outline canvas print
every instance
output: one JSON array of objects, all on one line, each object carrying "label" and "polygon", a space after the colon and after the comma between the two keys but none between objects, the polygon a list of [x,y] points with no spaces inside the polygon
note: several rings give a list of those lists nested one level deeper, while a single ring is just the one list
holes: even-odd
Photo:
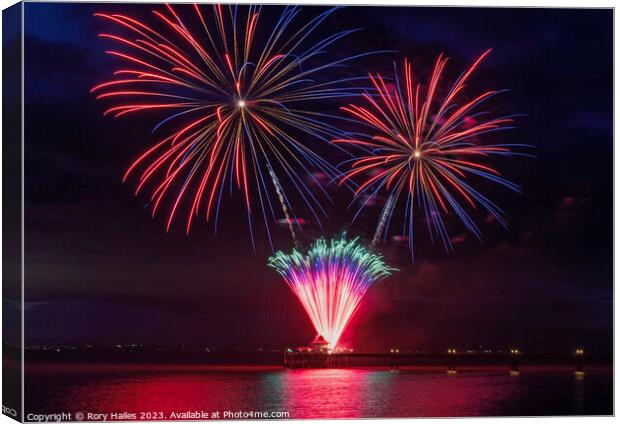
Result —
[{"label": "canvas print", "polygon": [[20,421],[89,421],[613,415],[613,9],[593,9],[229,4],[24,2],[3,10],[3,202],[3,414]]}]

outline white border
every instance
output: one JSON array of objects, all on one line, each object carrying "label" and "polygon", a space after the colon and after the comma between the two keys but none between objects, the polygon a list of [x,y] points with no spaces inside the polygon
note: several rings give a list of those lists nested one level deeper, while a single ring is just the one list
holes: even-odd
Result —
[{"label": "white border", "polygon": [[[400,6],[408,6],[507,7],[534,7],[571,8],[615,8],[615,2],[609,1],[591,0],[587,2],[572,0],[516,1],[497,0],[493,1],[467,0],[437,1],[389,0],[389,5]],[[239,0],[234,3],[307,4],[327,5],[334,4],[359,5],[378,5],[377,1],[359,0],[343,0],[333,1],[311,0],[297,0],[293,1],[281,0],[255,1]],[[616,246],[617,234],[616,219],[619,215],[618,181],[614,165],[614,319],[614,353],[616,346],[615,342],[618,329],[618,323],[615,311],[615,265],[620,258],[620,254]],[[585,417],[569,416],[571,417],[529,418],[530,422],[541,420],[566,424],[589,422],[612,422],[613,418],[609,417]],[[504,422],[514,422],[523,418],[463,418],[473,423]],[[24,112],[22,107],[22,206],[24,201],[24,138]],[[618,110],[615,106],[615,99],[617,99],[617,87],[615,83],[617,72],[614,60],[614,123],[618,121]],[[415,419],[420,423],[449,423],[451,419]],[[619,45],[618,34],[615,30],[615,15],[614,17],[614,59]],[[22,305],[24,301],[23,279],[24,273],[24,246],[22,242]],[[0,0],[0,6],[3,10],[17,2],[10,0]],[[300,423],[325,423],[336,420],[294,420]],[[165,0],[134,0],[130,3],[165,3]],[[23,63],[23,31],[22,33],[22,105],[23,105],[24,76]],[[376,422],[404,422],[410,419],[376,419]],[[15,422],[3,414],[0,418],[0,424],[6,424]],[[620,154],[614,143],[614,164],[618,162]],[[618,406],[619,394],[614,389],[614,410]],[[0,192],[2,180],[2,154],[0,150]],[[22,308],[22,345],[24,341],[24,313]],[[614,383],[618,380],[619,374],[618,367],[614,367]],[[107,3],[129,3],[124,0],[108,0]],[[366,420],[347,420],[348,423],[362,423]],[[24,236],[23,213],[22,207],[22,241]],[[614,124],[614,140],[617,139],[617,128]],[[167,3],[192,3],[172,0]],[[24,376],[22,371],[22,391],[24,387]],[[202,1],[199,3],[214,3],[214,1]],[[23,4],[22,6],[22,29],[23,27]],[[2,32],[0,19],[0,42]],[[2,200],[0,195],[0,211],[2,207]],[[3,392],[0,384],[0,399]],[[0,246],[0,264],[1,262],[1,244]],[[249,421],[232,421],[240,423]],[[3,231],[0,227],[0,237]],[[24,406],[22,397],[22,412]],[[76,2],[89,2],[87,1],[72,1]],[[0,314],[2,307],[0,302]]]}]

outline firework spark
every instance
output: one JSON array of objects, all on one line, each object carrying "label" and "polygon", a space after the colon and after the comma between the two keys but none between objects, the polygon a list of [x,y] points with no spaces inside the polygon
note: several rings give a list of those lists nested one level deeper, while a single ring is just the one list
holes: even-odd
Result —
[{"label": "firework spark", "polygon": [[[490,156],[510,156],[519,155],[513,148],[526,146],[510,144],[480,144],[480,135],[511,128],[514,116],[488,117],[486,113],[477,110],[480,105],[498,93],[498,91],[487,91],[471,99],[458,100],[470,76],[488,54],[489,50],[484,53],[457,79],[444,97],[439,98],[441,78],[448,59],[441,54],[436,63],[429,83],[425,91],[414,81],[411,63],[405,59],[401,75],[395,68],[394,84],[388,82],[379,74],[369,76],[375,90],[372,94],[364,94],[366,106],[351,104],[341,108],[371,129],[372,134],[356,138],[335,139],[334,143],[344,143],[360,147],[363,153],[354,159],[350,170],[345,172],[341,183],[357,176],[367,177],[355,190],[355,197],[374,198],[382,189],[387,192],[388,200],[383,207],[373,242],[386,237],[396,203],[400,198],[405,206],[405,220],[402,236],[407,238],[413,256],[414,217],[417,209],[422,209],[431,239],[438,235],[448,251],[452,248],[444,220],[445,215],[455,213],[468,230],[480,239],[480,231],[463,205],[463,201],[473,209],[484,208],[504,226],[506,222],[500,209],[468,182],[468,177],[476,176],[519,192],[518,186],[501,177],[499,171],[483,161]],[[360,210],[366,206],[367,200],[362,203]]]},{"label": "firework spark", "polygon": [[380,255],[375,254],[359,243],[357,239],[347,240],[344,235],[329,242],[322,238],[315,241],[305,254],[295,249],[290,253],[276,252],[269,260],[269,265],[282,275],[286,282],[302,304],[318,334],[323,336],[331,349],[337,347],[339,339],[370,286],[379,280],[388,276],[395,270],[387,266]]},{"label": "firework spark", "polygon": [[[136,194],[150,187],[153,216],[164,203],[170,204],[166,229],[170,228],[177,213],[187,208],[186,231],[190,231],[193,219],[201,214],[217,224],[223,192],[237,189],[243,196],[253,243],[252,219],[256,208],[262,216],[271,242],[268,220],[276,222],[271,197],[280,199],[288,222],[296,222],[295,217],[288,216],[289,200],[276,175],[288,182],[317,220],[326,213],[302,175],[318,171],[334,177],[336,168],[299,140],[301,134],[328,141],[342,133],[328,122],[334,116],[307,108],[315,101],[354,94],[347,83],[358,78],[318,81],[318,74],[364,54],[318,63],[330,46],[354,31],[345,30],[311,42],[316,29],[335,9],[329,9],[294,30],[292,23],[301,11],[298,7],[286,7],[276,22],[261,22],[261,6],[232,6],[213,5],[212,14],[197,5],[174,8],[167,4],[165,9],[152,11],[159,24],[151,25],[126,15],[99,13],[95,15],[116,24],[120,34],[99,34],[121,47],[106,52],[127,64],[114,72],[114,78],[92,88],[98,99],[113,102],[103,114],[117,117],[137,113],[162,112],[166,116],[153,130],[170,125],[171,134],[156,143],[133,162],[124,176],[125,181],[131,174],[139,173]],[[327,196],[318,181],[316,186]]]}]

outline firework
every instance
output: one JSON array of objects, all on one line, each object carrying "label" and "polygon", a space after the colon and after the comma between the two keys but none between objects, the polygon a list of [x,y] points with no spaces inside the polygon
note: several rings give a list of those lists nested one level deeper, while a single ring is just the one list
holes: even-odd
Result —
[{"label": "firework", "polygon": [[[315,101],[353,94],[347,83],[358,78],[322,81],[318,74],[365,54],[320,62],[327,48],[354,31],[345,30],[311,42],[316,29],[335,9],[329,9],[294,29],[293,22],[300,12],[298,7],[286,7],[277,22],[262,22],[260,5],[246,7],[214,5],[210,13],[197,5],[175,8],[167,4],[166,9],[153,12],[158,25],[152,25],[122,14],[95,14],[117,25],[120,34],[99,34],[120,47],[106,52],[124,62],[125,66],[115,71],[113,79],[92,88],[98,99],[113,102],[103,114],[118,117],[138,113],[164,113],[164,119],[155,126],[154,131],[162,127],[170,128],[170,133],[137,158],[128,169],[123,180],[137,173],[136,195],[149,187],[153,215],[165,204],[169,207],[166,228],[170,228],[177,213],[186,209],[186,230],[188,234],[194,218],[202,214],[217,225],[223,193],[235,189],[242,193],[252,238],[252,215],[262,216],[270,242],[269,221],[276,222],[271,198],[278,198],[288,222],[296,222],[287,196],[278,177],[290,184],[317,220],[325,214],[319,201],[303,177],[306,173],[313,182],[312,169],[334,177],[336,169],[300,140],[301,134],[328,141],[342,133],[328,122],[334,116],[307,108]],[[314,181],[324,196],[328,195],[318,182]]]},{"label": "firework", "polygon": [[390,275],[394,269],[387,266],[380,255],[374,253],[359,243],[357,239],[347,240],[345,235],[327,242],[324,238],[317,239],[305,254],[295,249],[290,253],[276,252],[269,260],[269,265],[282,275],[286,282],[302,304],[318,334],[323,336],[331,349],[336,347],[339,339],[370,286],[379,280]]},{"label": "firework", "polygon": [[519,155],[512,149],[523,145],[481,143],[481,135],[511,128],[514,116],[492,117],[478,110],[480,105],[498,93],[498,91],[488,91],[469,99],[461,99],[466,83],[473,72],[488,54],[488,49],[454,83],[444,96],[440,97],[442,75],[448,59],[441,54],[436,63],[430,80],[425,89],[414,80],[411,63],[405,59],[400,74],[395,68],[395,80],[389,83],[379,74],[369,76],[375,92],[363,94],[367,105],[350,104],[342,109],[370,128],[372,133],[361,137],[336,139],[335,143],[345,143],[360,147],[363,153],[354,159],[350,170],[346,171],[340,182],[344,182],[356,176],[365,177],[355,191],[355,197],[364,197],[360,210],[383,189],[388,198],[383,207],[373,242],[386,237],[390,222],[399,199],[405,208],[403,234],[409,241],[410,249],[413,255],[414,217],[422,210],[431,239],[439,237],[448,251],[452,248],[444,220],[446,215],[455,214],[470,232],[480,239],[481,233],[465,208],[483,208],[502,224],[506,225],[502,210],[474,187],[468,177],[479,177],[518,192],[518,186],[501,177],[500,172],[484,161],[490,156],[510,156]]}]

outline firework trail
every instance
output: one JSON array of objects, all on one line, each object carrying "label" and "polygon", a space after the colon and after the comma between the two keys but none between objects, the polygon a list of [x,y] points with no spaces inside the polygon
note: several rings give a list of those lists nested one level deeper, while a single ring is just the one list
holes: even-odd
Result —
[{"label": "firework trail", "polygon": [[389,218],[392,214],[395,206],[395,196],[392,194],[390,194],[383,208],[378,225],[371,243],[371,247],[376,247],[381,238],[381,236],[387,232],[387,223]]},{"label": "firework trail", "polygon": [[277,195],[281,204],[284,215],[288,226],[291,233],[291,236],[295,246],[298,246],[298,241],[294,227],[295,222],[292,218],[289,212],[287,203],[283,193],[283,190],[281,186],[278,178],[275,174],[270,166],[268,166],[269,173],[276,190]]},{"label": "firework trail", "polygon": [[322,238],[316,240],[305,254],[296,249],[287,254],[279,251],[269,258],[268,264],[281,275],[302,304],[318,334],[323,336],[331,349],[337,347],[339,339],[370,286],[379,280],[390,275],[395,269],[388,267],[380,256],[367,249],[355,239],[349,240],[344,235],[329,242]]},{"label": "firework trail", "polygon": [[[299,7],[285,7],[277,22],[261,22],[261,6],[231,6],[213,5],[211,12],[196,5],[174,8],[167,4],[165,9],[152,11],[158,25],[151,25],[126,15],[97,13],[96,15],[116,25],[118,32],[98,34],[119,46],[106,52],[123,62],[124,66],[116,70],[112,79],[92,88],[98,99],[112,102],[103,114],[119,117],[131,114],[163,113],[165,118],[153,128],[169,127],[171,134],[156,143],[133,162],[123,178],[137,173],[136,195],[150,187],[153,216],[165,204],[169,206],[166,230],[170,228],[177,213],[186,208],[186,233],[190,231],[193,219],[201,215],[217,224],[224,190],[232,193],[235,187],[243,196],[253,244],[252,216],[262,216],[270,242],[269,219],[276,220],[271,201],[274,192],[265,181],[265,171],[291,184],[297,197],[307,206],[317,221],[325,214],[320,202],[302,176],[308,174],[324,196],[329,197],[309,170],[317,170],[331,177],[337,176],[335,168],[300,141],[299,135],[307,135],[327,142],[343,133],[327,121],[340,118],[307,108],[315,101],[359,94],[355,89],[346,87],[356,78],[320,81],[320,74],[368,53],[318,63],[330,46],[355,31],[345,30],[311,42],[316,30],[337,8],[327,10],[294,29],[293,23],[300,13]],[[284,210],[290,205],[287,197],[275,178],[271,178]]]},{"label": "firework trail", "polygon": [[384,207],[373,241],[379,240],[382,232],[387,232],[398,199],[402,198],[405,209],[403,236],[408,236],[410,252],[413,256],[414,217],[419,209],[423,212],[431,240],[439,236],[447,250],[453,250],[444,221],[444,215],[456,214],[467,229],[480,239],[480,231],[462,204],[462,200],[473,209],[483,208],[505,227],[503,212],[490,200],[474,188],[468,177],[479,177],[519,193],[518,186],[503,178],[497,170],[484,162],[490,156],[529,156],[513,151],[513,147],[530,147],[525,145],[505,144],[480,144],[480,136],[511,128],[514,116],[488,117],[487,113],[478,111],[479,106],[499,92],[487,91],[470,99],[459,99],[470,76],[491,50],[487,50],[454,83],[444,97],[439,97],[441,78],[448,59],[440,55],[426,89],[414,81],[411,63],[405,59],[401,74],[395,68],[395,80],[391,86],[380,74],[369,75],[375,92],[363,95],[367,105],[350,104],[341,108],[370,129],[372,134],[356,138],[335,139],[334,143],[344,143],[359,147],[363,152],[352,161],[351,169],[345,172],[341,183],[357,176],[365,177],[355,192],[355,197],[366,195],[368,199],[361,204],[360,211],[367,205],[368,200],[384,189],[388,194],[388,202]]}]

